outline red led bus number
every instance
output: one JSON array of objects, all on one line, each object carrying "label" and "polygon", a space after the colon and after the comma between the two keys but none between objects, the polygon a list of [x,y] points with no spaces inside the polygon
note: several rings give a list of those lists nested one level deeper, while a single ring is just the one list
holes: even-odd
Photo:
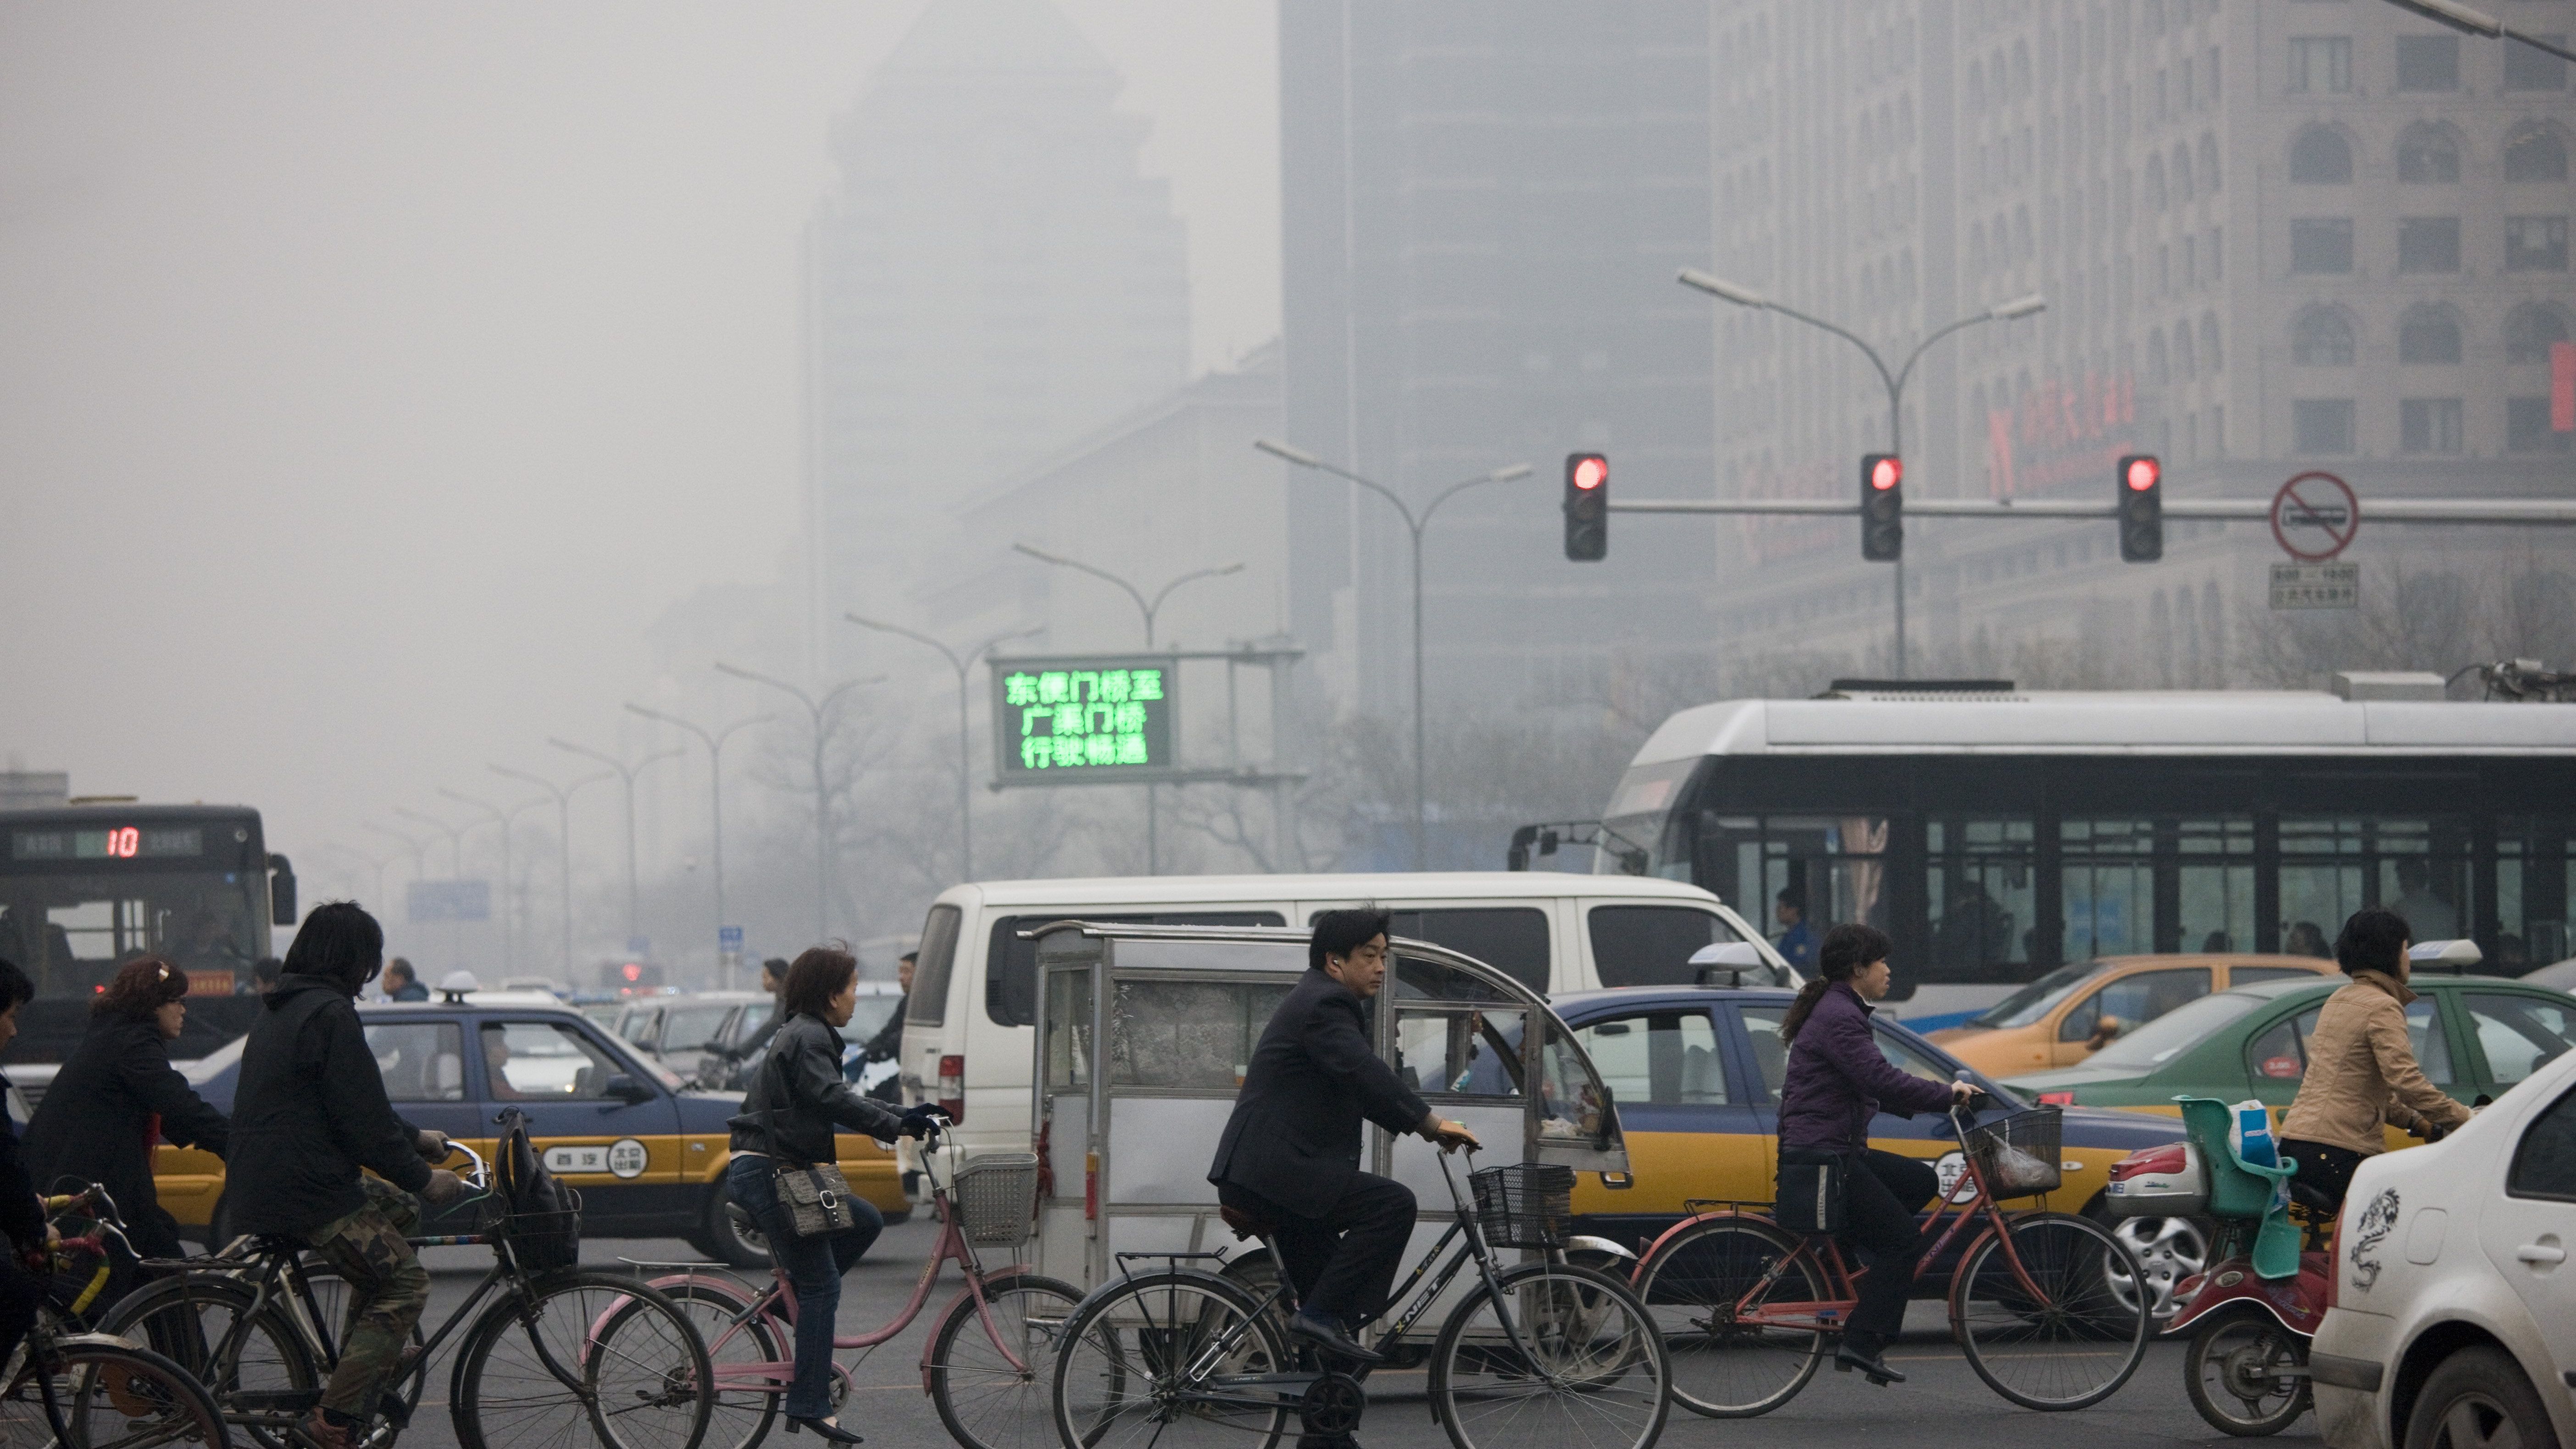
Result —
[{"label": "red led bus number", "polygon": [[107,831],[106,854],[117,858],[134,859],[139,853],[139,828],[130,826]]}]

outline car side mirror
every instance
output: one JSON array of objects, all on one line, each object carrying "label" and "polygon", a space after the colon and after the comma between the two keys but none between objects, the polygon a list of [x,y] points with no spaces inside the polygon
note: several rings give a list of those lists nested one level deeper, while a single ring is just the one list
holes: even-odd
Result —
[{"label": "car side mirror", "polygon": [[287,857],[272,853],[269,858],[272,925],[293,926],[297,921],[297,885],[291,864]]},{"label": "car side mirror", "polygon": [[618,1099],[629,1104],[635,1104],[651,1100],[655,1094],[650,1088],[628,1073],[614,1073],[603,1082],[602,1091],[605,1096]]},{"label": "car side mirror", "polygon": [[713,1053],[720,1053],[728,1050],[727,1045],[721,1037],[714,1037],[703,1042],[698,1049],[704,1052]]}]

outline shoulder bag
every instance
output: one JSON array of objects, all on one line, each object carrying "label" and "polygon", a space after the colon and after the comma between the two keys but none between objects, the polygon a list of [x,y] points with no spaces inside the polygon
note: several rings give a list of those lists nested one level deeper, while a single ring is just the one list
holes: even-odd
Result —
[{"label": "shoulder bag", "polygon": [[[774,1105],[763,1106],[763,1122],[768,1131],[774,1163],[773,1187],[796,1238],[836,1235],[857,1226],[851,1190],[837,1164],[797,1163],[785,1153],[774,1124]],[[769,1059],[773,1066],[783,1065],[783,1055],[773,1049]],[[783,1075],[773,1084],[777,1093],[786,1093]]]}]

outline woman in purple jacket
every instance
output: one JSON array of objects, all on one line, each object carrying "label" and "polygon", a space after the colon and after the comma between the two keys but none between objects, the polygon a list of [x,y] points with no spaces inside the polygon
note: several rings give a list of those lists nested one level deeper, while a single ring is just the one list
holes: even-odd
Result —
[{"label": "woman in purple jacket", "polygon": [[1870,1119],[1881,1111],[1903,1116],[1943,1109],[1974,1090],[1965,1082],[1931,1082],[1898,1069],[1879,1048],[1868,1019],[1890,986],[1889,939],[1866,925],[1840,924],[1827,931],[1818,953],[1818,976],[1804,985],[1780,1027],[1789,1049],[1778,1119],[1779,1159],[1783,1166],[1838,1162],[1843,1166],[1845,1241],[1860,1249],[1869,1265],[1834,1361],[1838,1370],[1860,1369],[1877,1386],[1905,1379],[1882,1359],[1884,1348],[1899,1333],[1921,1243],[1916,1215],[1938,1194],[1938,1174],[1924,1162],[1867,1147]]}]

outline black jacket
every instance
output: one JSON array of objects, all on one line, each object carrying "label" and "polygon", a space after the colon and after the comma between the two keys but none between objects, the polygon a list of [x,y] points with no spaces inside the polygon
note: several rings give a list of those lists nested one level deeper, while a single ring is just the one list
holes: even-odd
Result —
[{"label": "black jacket", "polygon": [[[23,1160],[15,1122],[10,1121],[4,1106],[0,1106],[0,1230],[22,1251],[44,1242],[45,1220]],[[0,1075],[0,1102],[4,1102],[11,1083]]]},{"label": "black jacket", "polygon": [[1324,972],[1309,970],[1276,1010],[1260,1037],[1207,1178],[1246,1189],[1301,1217],[1322,1218],[1359,1172],[1363,1118],[1397,1133],[1419,1130],[1430,1111],[1376,1053],[1367,1034],[1362,1000]]},{"label": "black jacket", "polygon": [[901,1115],[860,1094],[842,1078],[840,1064],[845,1042],[836,1030],[819,1017],[801,1013],[785,1023],[770,1041],[768,1053],[747,1089],[742,1113],[729,1120],[731,1151],[764,1153],[795,1164],[836,1162],[835,1127],[889,1141],[899,1133]]},{"label": "black jacket", "polygon": [[175,1144],[227,1156],[228,1124],[224,1115],[198,1096],[168,1058],[166,1041],[155,1021],[100,1016],[63,1065],[34,1115],[24,1138],[24,1160],[31,1179],[53,1191],[77,1190],[59,1179],[101,1183],[109,1190],[132,1225],[154,1239],[146,1251],[165,1254],[177,1250],[176,1227],[159,1209],[154,1183],[151,1136],[157,1116],[158,1136]]},{"label": "black jacket", "polygon": [[226,1205],[235,1232],[304,1235],[365,1205],[359,1170],[368,1168],[404,1191],[419,1192],[431,1171],[414,1146],[415,1128],[393,1112],[351,996],[338,983],[315,975],[283,975],[249,1034],[241,1061],[227,1163]]}]

